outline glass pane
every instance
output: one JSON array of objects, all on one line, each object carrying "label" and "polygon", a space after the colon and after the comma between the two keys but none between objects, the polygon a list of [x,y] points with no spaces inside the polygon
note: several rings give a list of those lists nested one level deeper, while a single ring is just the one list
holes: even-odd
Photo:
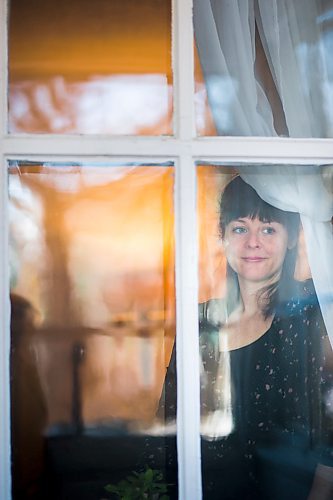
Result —
[{"label": "glass pane", "polygon": [[[199,302],[201,370],[201,439],[204,499],[280,499],[284,498],[307,499],[311,489],[314,498],[321,498],[321,490],[332,496],[333,464],[333,353],[329,338],[333,339],[332,331],[333,293],[331,277],[325,285],[325,275],[330,273],[333,242],[331,220],[333,191],[331,169],[329,181],[325,169],[304,170],[295,166],[278,168],[254,166],[229,167],[214,165],[199,165],[197,169],[199,230]],[[306,206],[312,206],[313,215],[309,210],[302,226],[295,206],[301,202],[303,187],[316,184],[321,195],[310,188]],[[297,201],[287,202],[293,189],[299,192]],[[287,199],[277,195],[274,202],[272,192],[285,191]],[[287,210],[273,206],[277,201]],[[289,189],[285,180],[289,169]],[[320,235],[324,227],[324,245]],[[318,245],[321,254],[312,251]],[[261,192],[261,198],[253,188]],[[311,226],[316,228],[312,234]]]},{"label": "glass pane", "polygon": [[238,3],[225,0],[205,4],[199,0],[194,0],[194,28],[197,53],[195,78],[196,84],[196,122],[198,135],[259,136],[316,137],[328,138],[333,137],[333,66],[332,49],[333,45],[332,0],[311,0],[287,2],[274,0]]},{"label": "glass pane", "polygon": [[11,294],[11,367],[13,498],[95,499],[108,497],[104,487],[108,484],[116,484],[134,472],[141,473],[150,468],[163,475],[163,480],[155,477],[157,485],[167,483],[170,497],[176,497],[177,479],[175,420],[166,422],[163,386],[166,368],[170,362],[175,335],[173,212],[173,167],[169,165],[138,165],[38,164],[11,161],[9,171]]},{"label": "glass pane", "polygon": [[9,131],[13,133],[59,133],[157,135],[172,133],[172,81],[171,58],[171,0],[144,0],[138,3],[131,0],[97,0],[93,2],[78,0],[35,0],[31,2],[12,0],[10,4],[9,31]]}]

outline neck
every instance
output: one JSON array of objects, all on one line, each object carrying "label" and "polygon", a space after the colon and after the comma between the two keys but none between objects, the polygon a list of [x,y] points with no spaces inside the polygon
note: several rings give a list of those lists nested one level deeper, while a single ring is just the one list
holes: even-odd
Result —
[{"label": "neck", "polygon": [[240,278],[239,280],[240,295],[241,301],[241,306],[243,314],[248,315],[252,315],[259,312],[261,313],[261,309],[259,305],[259,300],[265,300],[266,293],[262,294],[261,290],[266,286],[270,284],[266,283],[253,283],[243,282]]}]

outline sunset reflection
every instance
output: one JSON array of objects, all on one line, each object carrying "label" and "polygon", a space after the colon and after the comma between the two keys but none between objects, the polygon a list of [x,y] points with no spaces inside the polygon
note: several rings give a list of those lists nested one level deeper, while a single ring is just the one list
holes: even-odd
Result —
[{"label": "sunset reflection", "polygon": [[10,109],[10,132],[15,133],[25,132],[38,133],[64,133],[103,134],[122,135],[126,134],[139,135],[162,135],[171,133],[172,109],[172,86],[168,84],[166,77],[162,74],[150,75],[124,75],[104,77],[100,76],[93,77],[88,80],[74,82],[66,80],[61,76],[42,80],[26,80],[18,82],[12,82],[10,89],[9,103]]},{"label": "sunset reflection", "polygon": [[35,0],[32,4],[14,0],[10,1],[9,33],[9,133],[63,133],[131,135],[172,135],[173,87],[171,61],[171,0],[144,0],[139,3],[131,0],[83,2],[79,0],[47,0]]},{"label": "sunset reflection", "polygon": [[173,244],[172,167],[166,166],[149,167],[28,165],[13,163],[10,172],[11,218],[10,222],[12,285],[12,292],[28,300],[36,314],[35,330],[32,345],[38,372],[48,411],[47,424],[48,432],[54,432],[62,425],[83,424],[88,427],[102,424],[115,425],[134,430],[149,425],[154,421],[174,338],[174,267]]}]

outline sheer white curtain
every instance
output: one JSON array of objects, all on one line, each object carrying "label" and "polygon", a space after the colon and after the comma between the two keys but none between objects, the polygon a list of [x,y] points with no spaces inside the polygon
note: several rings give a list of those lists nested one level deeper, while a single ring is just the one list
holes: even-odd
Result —
[{"label": "sheer white curtain", "polygon": [[[323,30],[326,13],[321,10],[321,0],[194,0],[194,23],[196,42],[206,84],[209,101],[218,133],[222,135],[257,136],[277,136],[277,123],[284,123],[285,134],[294,137],[333,137],[332,115],[333,83],[328,76],[333,73],[326,38],[333,33]],[[281,209],[299,212],[303,224],[311,272],[328,332],[333,344],[333,241],[331,219],[333,212],[333,200],[331,174],[317,166],[309,167],[283,165],[268,170],[258,165],[239,169],[244,180],[253,186],[264,200]],[[270,80],[263,78],[265,73],[270,73]],[[264,67],[258,63],[264,60]]]},{"label": "sheer white curtain", "polygon": [[290,137],[332,137],[333,133],[329,102],[332,98],[333,88],[329,81],[328,72],[332,57],[325,49],[324,41],[326,36],[323,30],[325,15],[321,10],[321,0],[259,0],[256,4],[256,16],[258,28],[265,53],[283,108]]}]

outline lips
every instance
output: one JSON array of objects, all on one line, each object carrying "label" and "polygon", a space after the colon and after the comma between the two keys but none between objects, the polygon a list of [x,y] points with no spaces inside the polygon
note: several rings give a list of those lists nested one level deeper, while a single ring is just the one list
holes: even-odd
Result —
[{"label": "lips", "polygon": [[257,256],[252,256],[254,257],[243,257],[242,260],[246,261],[244,262],[254,263],[258,262],[262,262],[266,260],[266,258]]}]

